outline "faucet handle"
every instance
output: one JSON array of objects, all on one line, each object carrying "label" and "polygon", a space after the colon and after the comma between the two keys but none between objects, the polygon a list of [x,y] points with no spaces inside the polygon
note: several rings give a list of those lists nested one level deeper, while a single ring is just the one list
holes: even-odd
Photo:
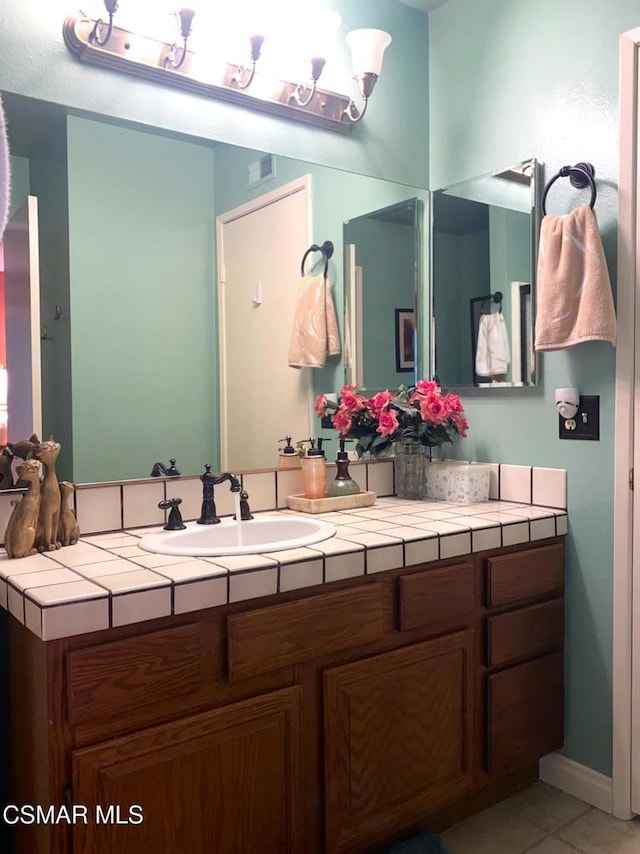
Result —
[{"label": "faucet handle", "polygon": [[248,494],[246,490],[242,490],[240,494],[240,515],[241,521],[247,521],[255,518],[251,512],[248,501]]},{"label": "faucet handle", "polygon": [[168,519],[164,527],[165,530],[181,530],[186,528],[186,526],[183,522],[179,508],[179,506],[182,502],[181,498],[175,497],[158,502],[158,507],[163,510],[170,510]]}]

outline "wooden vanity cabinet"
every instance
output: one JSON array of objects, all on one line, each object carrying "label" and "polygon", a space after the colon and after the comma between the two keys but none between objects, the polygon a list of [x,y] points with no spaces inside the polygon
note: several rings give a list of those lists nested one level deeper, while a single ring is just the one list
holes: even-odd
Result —
[{"label": "wooden vanity cabinet", "polygon": [[[392,571],[277,596],[44,644],[12,619],[11,623],[13,803],[87,805],[88,823],[14,827],[15,854],[254,854],[341,854],[371,851],[416,826],[440,829],[535,778],[538,757],[562,745],[562,592],[563,540],[555,540]],[[96,823],[96,803],[108,823]],[[529,575],[543,567],[536,582]]]}]

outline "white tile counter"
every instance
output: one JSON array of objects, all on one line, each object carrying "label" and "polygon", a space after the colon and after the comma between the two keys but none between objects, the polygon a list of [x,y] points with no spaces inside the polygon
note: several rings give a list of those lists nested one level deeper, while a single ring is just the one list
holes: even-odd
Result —
[{"label": "white tile counter", "polygon": [[135,529],[85,536],[77,545],[17,560],[9,560],[5,552],[0,553],[0,605],[44,641],[212,607],[378,572],[567,534],[567,510],[501,500],[460,506],[443,502],[401,500],[394,497],[378,498],[375,506],[316,516],[336,525],[336,536],[311,546],[257,555],[202,558],[168,556],[146,552],[137,545],[141,536],[160,528]]}]

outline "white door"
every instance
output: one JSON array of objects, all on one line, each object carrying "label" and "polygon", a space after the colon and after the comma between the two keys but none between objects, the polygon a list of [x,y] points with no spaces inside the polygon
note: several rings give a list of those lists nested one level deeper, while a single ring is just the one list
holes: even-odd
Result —
[{"label": "white door", "polygon": [[310,243],[309,176],[305,177],[222,215],[217,220],[218,251],[220,264],[219,307],[221,385],[221,465],[223,470],[276,467],[278,441],[289,434],[295,442],[312,436],[312,386],[311,369],[295,369],[288,366],[287,359],[302,258]]},{"label": "white door", "polygon": [[41,438],[42,424],[41,393],[39,268],[38,239],[38,214],[37,197],[30,196],[9,221],[3,237],[5,276],[5,300],[7,373],[8,391],[7,395],[8,439],[14,443],[35,433]]}]

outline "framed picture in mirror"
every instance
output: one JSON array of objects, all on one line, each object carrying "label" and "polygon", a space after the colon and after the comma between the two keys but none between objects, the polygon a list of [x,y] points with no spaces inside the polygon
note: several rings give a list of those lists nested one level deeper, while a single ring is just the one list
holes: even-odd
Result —
[{"label": "framed picture in mirror", "polygon": [[395,308],[395,315],[396,368],[397,372],[413,372],[415,369],[415,309]]}]

